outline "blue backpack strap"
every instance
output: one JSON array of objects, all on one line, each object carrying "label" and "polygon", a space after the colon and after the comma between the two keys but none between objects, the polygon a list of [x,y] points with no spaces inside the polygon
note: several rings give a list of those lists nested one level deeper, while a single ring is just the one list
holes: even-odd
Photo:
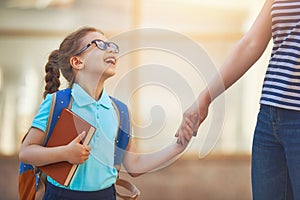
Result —
[{"label": "blue backpack strap", "polygon": [[[52,117],[51,123],[49,129],[49,134],[47,135],[46,142],[47,142],[50,137],[51,134],[59,116],[63,108],[67,107],[69,105],[71,93],[71,89],[69,88],[67,89],[61,90],[55,93],[55,96],[52,97],[56,99],[51,100],[53,101],[51,102],[55,104],[53,111],[52,116],[48,116],[51,117]],[[21,174],[26,171],[34,169],[34,166],[20,162],[20,165],[19,174]],[[23,139],[26,137],[28,132],[27,132]],[[51,115],[51,111],[50,110],[50,115]]]},{"label": "blue backpack strap", "polygon": [[[70,88],[66,88],[68,89],[61,90],[57,92],[56,93],[54,97],[55,99],[51,102],[55,103],[52,115],[48,117],[52,117],[51,123],[49,128],[48,133],[45,145],[49,139],[57,121],[60,114],[63,109],[64,108],[68,107],[71,98],[71,90]],[[35,186],[36,190],[37,190],[39,182],[38,175],[35,167],[29,164],[23,163],[24,162],[20,162],[19,173],[19,175],[21,175],[25,172],[30,171],[28,170],[33,170],[35,174],[35,177],[36,181]]]},{"label": "blue backpack strap", "polygon": [[[117,170],[120,171],[121,164],[123,160],[124,154],[129,143],[131,130],[130,119],[129,112],[127,106],[122,102],[112,97],[110,97],[115,108],[119,115],[119,127],[118,132],[116,138],[115,144],[114,165]],[[123,194],[116,191],[116,195],[121,198],[124,199],[137,199],[137,198],[140,194],[140,192],[138,188],[133,184],[132,183],[118,177],[116,184],[119,187],[125,188],[126,190],[130,191],[130,194]]]},{"label": "blue backpack strap", "polygon": [[[60,90],[55,93],[55,96],[53,96],[55,99],[55,103],[52,115],[48,117],[52,117],[46,140],[44,144],[46,147],[46,145],[48,141],[51,136],[53,130],[61,113],[64,108],[68,107],[71,97],[71,88],[65,88],[67,89]],[[37,190],[39,182],[39,178],[36,173],[36,190]]]},{"label": "blue backpack strap", "polygon": [[19,174],[21,174],[29,170],[33,170],[34,168],[32,165],[21,162],[20,163],[19,170]]},{"label": "blue backpack strap", "polygon": [[69,103],[70,103],[71,95],[71,88],[65,88],[67,89],[60,90],[56,92],[56,99],[54,109],[50,126],[48,134],[46,140],[45,144],[47,144],[48,141],[56,124],[59,117],[61,113],[64,108],[68,107]]},{"label": "blue backpack strap", "polygon": [[124,154],[125,152],[130,139],[130,134],[131,130],[129,112],[127,106],[127,105],[113,97],[110,97],[113,102],[116,106],[117,107],[117,111],[119,114],[119,127],[115,143],[115,144],[114,165],[118,168],[119,168],[123,160]]}]

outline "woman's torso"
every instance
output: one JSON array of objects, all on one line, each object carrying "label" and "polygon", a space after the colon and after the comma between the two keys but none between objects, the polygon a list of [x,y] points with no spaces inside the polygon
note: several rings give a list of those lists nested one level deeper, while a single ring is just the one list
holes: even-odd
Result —
[{"label": "woman's torso", "polygon": [[274,0],[271,13],[272,17],[272,27],[273,47],[271,55],[263,86],[262,94],[260,102],[262,104],[275,106],[277,107],[295,110],[300,110],[300,60],[299,62],[300,54],[300,1],[284,1]]}]

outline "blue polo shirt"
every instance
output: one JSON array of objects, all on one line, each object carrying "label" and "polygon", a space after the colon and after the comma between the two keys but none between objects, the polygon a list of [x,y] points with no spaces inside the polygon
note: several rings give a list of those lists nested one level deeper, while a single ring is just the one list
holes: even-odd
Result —
[{"label": "blue polo shirt", "polygon": [[[71,93],[73,101],[71,110],[91,124],[96,127],[96,131],[90,143],[92,148],[91,153],[87,161],[79,166],[68,188],[72,190],[89,191],[93,191],[107,188],[114,184],[117,178],[118,173],[114,166],[114,145],[117,129],[118,131],[118,118],[108,95],[104,89],[102,93],[101,98],[97,101],[87,94],[78,84],[74,84]],[[47,124],[53,94],[48,94],[43,102],[40,106],[39,110],[32,123],[32,127],[34,127],[45,131]],[[49,182],[56,186],[64,187],[51,178],[47,177]]]}]

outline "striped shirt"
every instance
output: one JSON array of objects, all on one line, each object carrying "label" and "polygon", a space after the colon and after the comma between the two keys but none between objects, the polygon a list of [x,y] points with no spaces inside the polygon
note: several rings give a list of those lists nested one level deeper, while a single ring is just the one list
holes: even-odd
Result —
[{"label": "striped shirt", "polygon": [[271,14],[272,18],[272,27],[273,47],[267,71],[265,76],[260,103],[277,107],[300,111],[300,38],[300,1],[298,0],[285,1],[279,0],[274,0],[273,2]]}]

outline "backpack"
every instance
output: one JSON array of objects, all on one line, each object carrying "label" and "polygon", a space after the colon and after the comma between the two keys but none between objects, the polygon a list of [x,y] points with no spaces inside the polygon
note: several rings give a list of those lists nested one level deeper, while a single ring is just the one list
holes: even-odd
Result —
[{"label": "backpack", "polygon": [[[46,185],[46,175],[33,166],[22,162],[20,162],[19,173],[19,192],[20,200],[33,200],[42,199],[43,197]],[[130,136],[130,122],[128,109],[126,105],[122,102],[116,99],[117,98],[110,97],[113,105],[118,114],[119,120],[119,126],[117,134],[115,143],[114,164],[119,172],[125,151],[129,142]],[[46,130],[46,136],[44,146],[46,145],[50,137],[53,130],[62,110],[69,106],[71,97],[71,88],[66,88],[68,89],[61,90],[53,94],[52,102]],[[117,196],[118,196],[124,199],[136,199],[140,195],[140,191],[131,183],[125,180],[118,178],[116,184],[130,191],[131,194],[129,195],[122,194],[117,191]],[[27,134],[26,134],[22,141],[24,140]]]}]

